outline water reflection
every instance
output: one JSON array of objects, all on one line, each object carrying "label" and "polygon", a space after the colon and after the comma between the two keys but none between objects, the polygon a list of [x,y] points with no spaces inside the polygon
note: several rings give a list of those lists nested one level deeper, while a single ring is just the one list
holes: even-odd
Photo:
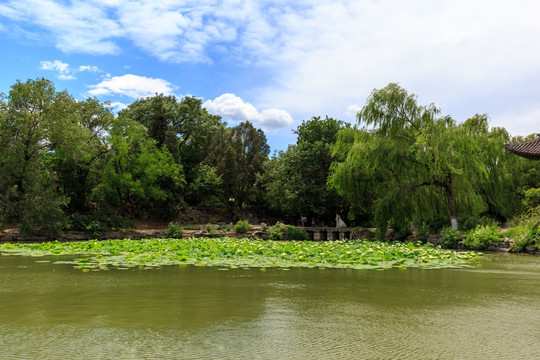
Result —
[{"label": "water reflection", "polygon": [[36,258],[0,256],[0,352],[12,358],[73,358],[77,357],[135,359],[146,358],[259,358],[263,359],[288,358],[446,359],[467,358],[490,359],[540,359],[537,342],[538,326],[540,322],[540,258],[509,255],[489,255],[479,269],[445,270],[401,270],[379,271],[301,269],[270,269],[266,271],[238,269],[221,271],[215,268],[173,267],[150,271],[132,270],[83,273],[68,266],[34,262]]}]

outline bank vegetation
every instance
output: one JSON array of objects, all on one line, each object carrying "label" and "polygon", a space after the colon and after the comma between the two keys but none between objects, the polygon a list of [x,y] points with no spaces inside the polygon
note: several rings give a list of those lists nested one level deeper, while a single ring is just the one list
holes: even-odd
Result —
[{"label": "bank vegetation", "polygon": [[420,105],[415,96],[394,83],[372,92],[353,125],[328,117],[315,116],[302,122],[294,131],[298,141],[271,155],[264,132],[247,121],[231,127],[218,116],[208,113],[197,97],[178,98],[160,94],[136,101],[115,115],[108,103],[91,98],[80,102],[66,91],[58,91],[50,80],[36,79],[15,83],[0,102],[0,224],[16,222],[24,234],[39,233],[54,237],[68,229],[91,231],[132,227],[135,219],[154,219],[173,223],[190,206],[208,212],[224,208],[232,223],[250,217],[272,224],[277,220],[295,224],[302,218],[310,225],[331,225],[339,213],[349,226],[377,227],[381,239],[390,227],[402,240],[413,233],[420,239],[427,234],[455,231],[468,232],[481,248],[485,244],[478,238],[489,237],[490,230],[509,224],[515,252],[539,244],[538,215],[540,179],[539,162],[504,152],[504,142],[523,140],[500,127],[490,127],[487,115],[477,113],[461,123],[442,113],[434,104]]}]

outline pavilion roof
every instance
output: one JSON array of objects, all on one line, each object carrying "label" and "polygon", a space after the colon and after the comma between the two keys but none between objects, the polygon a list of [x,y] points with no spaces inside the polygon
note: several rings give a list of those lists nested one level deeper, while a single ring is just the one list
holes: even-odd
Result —
[{"label": "pavilion roof", "polygon": [[526,158],[536,160],[540,160],[540,133],[536,138],[519,142],[509,143],[505,143],[505,150]]}]

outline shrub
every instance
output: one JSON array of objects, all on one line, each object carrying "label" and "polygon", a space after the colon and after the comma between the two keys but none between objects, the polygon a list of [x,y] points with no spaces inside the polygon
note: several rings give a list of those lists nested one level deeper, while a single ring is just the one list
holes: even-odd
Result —
[{"label": "shrub", "polygon": [[495,242],[500,241],[500,237],[496,230],[496,228],[492,226],[483,226],[479,225],[474,229],[468,237],[464,240],[464,244],[469,248],[478,250],[485,249]]},{"label": "shrub", "polygon": [[287,225],[286,227],[285,225],[285,231],[286,235],[289,240],[308,240],[308,237],[304,230],[295,226],[291,225]]},{"label": "shrub", "polygon": [[168,225],[167,232],[168,236],[172,238],[182,238],[184,229],[183,228],[179,223],[174,222],[170,222]]},{"label": "shrub", "polygon": [[458,218],[459,228],[464,231],[472,230],[480,226],[497,226],[499,225],[497,221],[487,216],[463,216]]},{"label": "shrub", "polygon": [[124,217],[115,215],[112,215],[107,217],[107,226],[112,229],[132,229],[135,227],[135,223],[133,219],[129,219]]},{"label": "shrub", "polygon": [[274,226],[270,228],[269,232],[269,236],[271,240],[281,240],[283,235],[284,226],[278,221]]},{"label": "shrub", "polygon": [[247,220],[239,220],[236,224],[234,228],[237,233],[243,234],[251,230],[251,226]]},{"label": "shrub", "polygon": [[524,250],[527,246],[531,245],[535,245],[540,246],[540,228],[538,222],[531,221],[527,224],[514,228],[513,234],[514,242],[510,247],[510,251],[515,252],[520,252]]},{"label": "shrub", "polygon": [[417,228],[415,234],[415,239],[423,243],[426,243],[428,238],[430,234],[430,230],[428,225],[424,222],[422,222]]},{"label": "shrub", "polygon": [[103,214],[85,215],[74,213],[69,218],[69,228],[77,230],[97,232],[98,231],[105,231],[113,229],[132,229],[134,226],[134,221],[120,216]]},{"label": "shrub", "polygon": [[217,233],[216,229],[212,223],[209,223],[205,226],[205,230],[210,234],[208,235],[213,236],[217,234]]},{"label": "shrub", "polygon": [[460,236],[458,232],[454,230],[450,227],[443,229],[442,233],[441,231],[442,236],[440,239],[439,244],[442,248],[449,249],[455,249],[459,246],[458,245],[460,238]]},{"label": "shrub", "polygon": [[532,209],[536,208],[540,206],[540,188],[532,188],[524,192],[524,198],[523,202],[524,206],[528,209]]},{"label": "shrub", "polygon": [[109,229],[107,222],[101,221],[99,217],[91,215],[85,215],[74,213],[69,218],[69,228],[72,229],[86,231],[91,231],[93,232],[107,230]]},{"label": "shrub", "polygon": [[191,225],[186,225],[182,228],[185,230],[200,230],[200,227],[199,226]]}]

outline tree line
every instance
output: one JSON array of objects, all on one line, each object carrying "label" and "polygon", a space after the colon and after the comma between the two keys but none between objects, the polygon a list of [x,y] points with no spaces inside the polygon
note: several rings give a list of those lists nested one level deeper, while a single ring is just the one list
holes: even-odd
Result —
[{"label": "tree line", "polygon": [[57,91],[51,81],[43,79],[16,82],[0,101],[0,223],[17,220],[26,234],[38,231],[56,234],[67,228],[87,228],[97,226],[121,227],[126,220],[141,218],[173,220],[187,207],[230,209],[231,217],[242,209],[248,209],[262,219],[294,222],[303,216],[311,223],[331,225],[337,212],[351,225],[374,226],[384,231],[388,226],[405,233],[413,227],[422,226],[435,229],[473,218],[487,218],[503,222],[523,212],[521,201],[525,190],[539,187],[539,163],[504,152],[504,142],[513,140],[504,128],[489,128],[487,116],[478,114],[460,124],[447,116],[440,116],[440,110],[434,105],[420,106],[414,96],[394,83],[373,92],[360,112],[356,126],[328,117],[315,117],[304,121],[296,128],[297,142],[271,156],[265,133],[248,121],[230,127],[221,117],[207,113],[200,99],[193,97],[178,98],[160,94],[136,101],[114,115],[108,103],[92,98],[79,102],[66,91]]}]

